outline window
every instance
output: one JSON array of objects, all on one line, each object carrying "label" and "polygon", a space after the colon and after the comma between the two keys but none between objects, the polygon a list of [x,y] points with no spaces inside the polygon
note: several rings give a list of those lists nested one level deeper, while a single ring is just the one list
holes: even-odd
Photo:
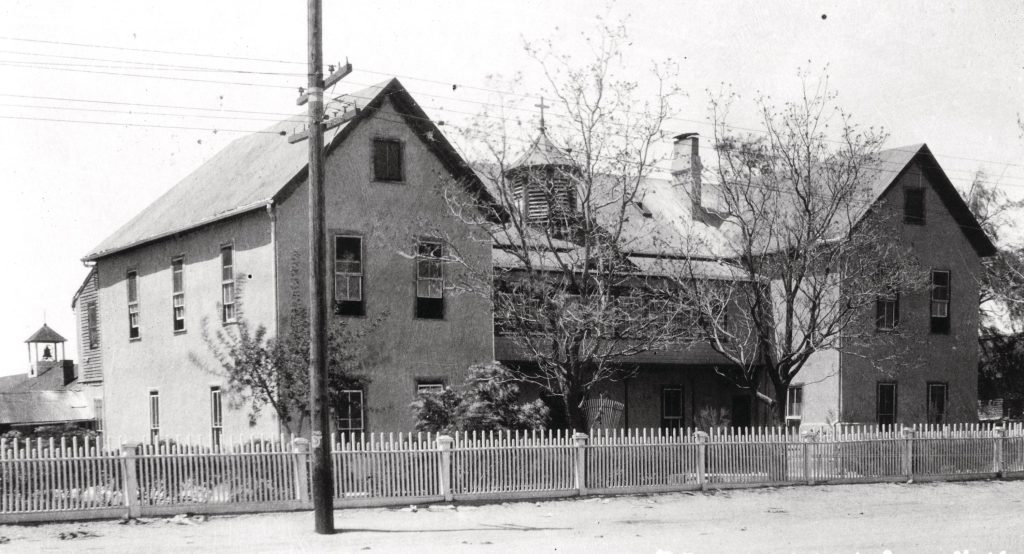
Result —
[{"label": "window", "polygon": [[364,431],[363,402],[363,390],[341,390],[340,395],[338,409],[336,416],[337,433],[349,435]]},{"label": "window", "polygon": [[356,316],[365,315],[365,305],[363,299],[363,293],[362,238],[357,236],[335,236],[335,264],[334,295],[336,311],[339,315]]},{"label": "window", "polygon": [[150,438],[151,444],[155,445],[158,443],[159,435],[159,395],[158,391],[149,391],[150,423]]},{"label": "window", "polygon": [[93,400],[94,408],[95,430],[100,433],[104,432],[103,425],[104,420],[103,415],[103,402],[102,398],[97,398]]},{"label": "window", "polygon": [[946,408],[948,389],[947,384],[943,383],[927,383],[927,423],[938,424],[944,423],[944,417]]},{"label": "window", "polygon": [[443,391],[445,386],[442,381],[419,381],[416,389],[417,395],[424,393],[439,393]]},{"label": "window", "polygon": [[900,316],[899,301],[899,293],[879,297],[876,301],[876,329],[883,331],[890,331],[895,329],[899,323]]},{"label": "window", "polygon": [[877,384],[876,399],[876,411],[877,421],[879,425],[892,425],[896,423],[897,413],[897,384],[892,382],[881,382]]},{"label": "window", "polygon": [[417,244],[416,317],[426,319],[442,319],[444,310],[443,291],[443,275],[442,246],[440,242],[422,241]]},{"label": "window", "polygon": [[788,389],[786,415],[787,419],[801,419],[802,417],[803,385],[791,386]]},{"label": "window", "polygon": [[904,222],[908,224],[917,225],[925,225],[925,188],[904,188]]},{"label": "window", "polygon": [[233,245],[221,246],[222,282],[222,323],[232,323],[236,321],[235,295],[235,283],[233,265]]},{"label": "window", "polygon": [[950,331],[950,314],[949,310],[950,300],[950,271],[932,271],[931,275],[932,279],[932,283],[930,301],[930,329],[932,333],[948,334]]},{"label": "window", "polygon": [[89,348],[94,349],[99,346],[98,319],[97,307],[96,302],[89,302],[87,305],[87,336]]},{"label": "window", "polygon": [[137,271],[128,271],[127,276],[128,310],[129,318],[129,339],[137,339],[141,338],[139,319],[138,282]]},{"label": "window", "polygon": [[218,448],[221,444],[221,438],[223,430],[222,411],[222,397],[220,387],[211,387],[210,391],[211,413],[211,445]]},{"label": "window", "polygon": [[185,318],[183,276],[183,258],[178,258],[172,259],[172,297],[173,319],[173,330],[177,332],[185,331]]},{"label": "window", "polygon": [[375,139],[373,142],[373,162],[374,180],[379,181],[403,181],[402,164],[402,145],[400,141],[392,139]]},{"label": "window", "polygon": [[661,428],[681,428],[683,425],[683,387],[666,387],[662,389],[662,409]]}]

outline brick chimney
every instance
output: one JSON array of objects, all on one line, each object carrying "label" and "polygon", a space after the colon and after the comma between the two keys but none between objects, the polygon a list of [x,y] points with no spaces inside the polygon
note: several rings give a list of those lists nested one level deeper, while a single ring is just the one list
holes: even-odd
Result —
[{"label": "brick chimney", "polygon": [[674,137],[671,171],[674,183],[682,187],[691,201],[693,213],[696,219],[702,211],[702,167],[699,152],[699,137],[697,133],[684,133]]}]

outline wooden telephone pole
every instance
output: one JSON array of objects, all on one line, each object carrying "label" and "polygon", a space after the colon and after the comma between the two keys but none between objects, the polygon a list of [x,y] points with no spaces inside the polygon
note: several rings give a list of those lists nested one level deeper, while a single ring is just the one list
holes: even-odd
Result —
[{"label": "wooden telephone pole", "polygon": [[[326,266],[324,194],[324,103],[323,96],[325,87],[335,84],[353,70],[348,62],[329,76],[326,84],[323,75],[322,34],[322,15],[321,0],[308,0],[308,88],[299,97],[296,104],[308,103],[309,126],[307,131],[289,138],[289,142],[296,142],[305,138],[309,139],[308,190],[309,228],[310,360],[309,371],[310,391],[312,471],[312,492],[316,534],[331,534],[335,532],[333,513],[333,479],[329,439],[330,413],[328,400],[326,350],[326,321],[328,316],[326,286]],[[343,119],[350,119],[359,112],[354,110]],[[342,122],[333,120],[327,124],[334,127]]]}]

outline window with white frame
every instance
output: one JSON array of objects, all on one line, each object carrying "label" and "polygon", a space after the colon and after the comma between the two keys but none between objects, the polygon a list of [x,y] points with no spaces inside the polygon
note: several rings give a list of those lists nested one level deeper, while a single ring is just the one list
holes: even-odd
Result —
[{"label": "window with white frame", "polygon": [[351,434],[365,431],[365,425],[363,411],[363,390],[360,389],[340,390],[339,404],[336,408],[335,418],[336,422],[336,427],[339,434]]},{"label": "window with white frame", "polygon": [[423,319],[442,319],[444,313],[442,244],[438,241],[422,240],[417,244],[416,307],[416,317]]},{"label": "window with white frame", "polygon": [[948,387],[946,383],[927,383],[927,419],[928,423],[937,424],[943,424],[947,403]]},{"label": "window with white frame", "polygon": [[892,331],[898,326],[900,317],[900,300],[898,292],[892,294],[878,297],[876,301],[876,328],[881,331]]},{"label": "window with white frame", "polygon": [[363,297],[363,264],[362,237],[350,235],[336,235],[334,242],[334,298],[336,311],[339,315],[356,316],[365,315],[365,305]]},{"label": "window with white frame", "polygon": [[138,280],[138,275],[136,271],[132,270],[127,272],[126,278],[127,284],[128,307],[129,327],[129,339],[137,339],[141,338],[140,324]]},{"label": "window with white frame", "polygon": [[683,388],[680,386],[671,386],[662,388],[662,407],[661,428],[681,428],[683,425],[684,413],[684,405]]},{"label": "window with white frame", "polygon": [[218,448],[221,444],[221,439],[223,431],[222,393],[220,387],[210,387],[210,393],[211,415],[211,445]]},{"label": "window with white frame", "polygon": [[171,268],[172,278],[172,298],[173,320],[173,331],[178,332],[185,331],[185,314],[184,297],[183,274],[183,258],[179,257],[172,260]]},{"label": "window with white frame", "polygon": [[235,282],[233,258],[233,245],[225,245],[221,247],[221,274],[222,282],[221,289],[222,293],[221,297],[222,309],[222,323],[233,323],[236,321],[235,290]]},{"label": "window with white frame", "polygon": [[932,270],[931,275],[930,314],[930,329],[932,333],[948,334],[950,331],[950,272],[943,270]]},{"label": "window with white frame", "polygon": [[442,380],[422,380],[417,383],[416,389],[417,395],[427,393],[438,393],[443,392],[445,386]]},{"label": "window with white frame", "polygon": [[803,385],[797,385],[788,387],[787,397],[786,414],[787,419],[802,419],[803,392]]},{"label": "window with white frame", "polygon": [[96,398],[93,400],[94,408],[95,430],[100,433],[102,433],[104,429],[103,398]]},{"label": "window with white frame", "polygon": [[150,438],[151,444],[155,445],[159,442],[160,419],[159,392],[154,390],[149,392]]}]

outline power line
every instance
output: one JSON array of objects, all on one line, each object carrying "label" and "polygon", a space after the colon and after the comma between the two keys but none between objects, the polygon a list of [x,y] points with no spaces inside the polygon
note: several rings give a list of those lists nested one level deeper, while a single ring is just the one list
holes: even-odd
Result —
[{"label": "power line", "polygon": [[0,40],[4,40],[34,43],[92,48],[139,52],[186,56],[260,62],[305,65],[305,62],[300,62],[285,60],[224,55],[164,50],[135,48],[59,41],[1,36]]},{"label": "power line", "polygon": [[17,64],[6,62],[0,62],[0,66],[18,67],[25,69],[43,69],[81,73],[144,78],[178,81],[234,85],[295,90],[294,86],[247,82],[229,81],[189,78],[185,77],[176,77],[157,75],[151,75],[76,69],[65,67],[45,67],[22,64]]},{"label": "power line", "polygon": [[11,107],[37,109],[68,111],[125,114],[123,115],[140,115],[167,116],[183,118],[214,119],[218,119],[240,121],[266,121],[281,122],[279,118],[227,116],[158,112],[114,110],[95,108],[67,107],[61,106],[49,106],[20,104],[0,103],[0,107]]},{"label": "power line", "polygon": [[[24,38],[18,37],[0,37],[3,40],[82,47],[174,55],[288,64],[304,64],[305,62],[275,59],[220,55],[191,52],[172,51],[136,48]],[[939,154],[945,158],[1024,168],[1024,164],[981,159],[947,154]],[[532,111],[527,109],[498,105],[448,96],[421,93],[421,95],[456,101],[523,111]],[[456,85],[465,88],[535,99],[539,94],[526,94],[492,88],[468,85]],[[445,81],[408,75],[396,75],[403,78],[438,84],[455,85],[456,81]],[[199,82],[215,82],[223,84],[233,84],[279,88],[293,88],[293,87],[255,83],[242,83],[199,80],[193,80]],[[710,122],[670,116],[665,119],[701,125],[714,126]],[[742,131],[765,134],[765,130],[728,125],[727,128]],[[397,74],[365,69],[369,73],[385,75],[395,75]],[[189,69],[219,71],[215,68],[204,68],[193,66]],[[157,76],[136,75],[124,74],[128,76],[161,78]],[[642,113],[623,108],[623,113]],[[842,141],[825,139],[826,141],[841,144]],[[556,112],[556,117],[567,117]],[[181,78],[175,78],[175,80],[192,80]]]},{"label": "power line", "polygon": [[0,119],[21,120],[67,123],[92,124],[100,125],[172,129],[189,130],[210,131],[214,133],[223,132],[231,132],[257,134],[270,134],[282,136],[286,135],[285,131],[251,130],[227,128],[219,128],[184,126],[152,124],[144,124],[89,120],[72,120],[66,119],[33,117],[0,115]]},{"label": "power line", "polygon": [[92,61],[125,64],[133,64],[126,66],[118,66],[76,63],[65,63],[47,60],[1,60],[5,62],[34,65],[53,66],[88,67],[115,69],[183,71],[230,73],[281,76],[300,76],[305,74],[293,72],[281,72],[248,70],[195,66],[128,60],[47,54],[20,51],[0,50],[0,53],[44,57],[74,60]]},{"label": "power line", "polygon": [[302,114],[293,113],[244,110],[191,106],[130,102],[62,97],[0,93],[4,97],[47,100],[115,105],[119,105],[176,109],[185,109],[203,111],[211,111],[235,113],[244,113],[268,115],[276,115],[286,117],[291,117]]}]

